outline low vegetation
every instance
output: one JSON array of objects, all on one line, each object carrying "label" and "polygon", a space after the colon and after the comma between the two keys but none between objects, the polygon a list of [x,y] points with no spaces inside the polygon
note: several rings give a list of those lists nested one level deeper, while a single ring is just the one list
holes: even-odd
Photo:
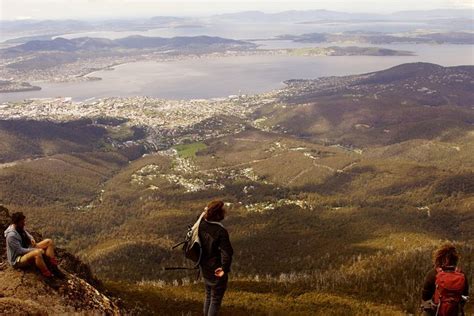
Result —
[{"label": "low vegetation", "polygon": [[174,147],[177,151],[179,156],[182,158],[191,158],[195,157],[197,153],[201,150],[206,149],[207,146],[203,143],[201,142],[198,142],[194,143],[186,144],[182,144],[174,146]]},{"label": "low vegetation", "polygon": [[[18,125],[0,121],[1,156],[0,175],[0,201],[12,211],[23,210],[28,216],[28,225],[40,230],[87,261],[111,292],[121,297],[128,310],[149,314],[172,313],[198,315],[203,293],[202,284],[194,282],[195,274],[179,271],[164,271],[163,267],[186,265],[180,252],[169,248],[184,237],[187,225],[192,223],[209,200],[220,198],[228,203],[228,217],[224,223],[230,233],[235,252],[231,282],[223,311],[233,315],[263,314],[284,315],[399,315],[417,312],[423,275],[431,269],[431,252],[445,241],[457,242],[462,254],[461,265],[472,285],[474,270],[474,219],[472,215],[474,184],[472,153],[474,149],[473,109],[469,106],[473,96],[463,80],[471,73],[463,68],[457,70],[415,64],[415,71],[402,67],[364,77],[337,79],[348,86],[325,86],[326,82],[292,82],[276,102],[269,102],[256,111],[238,132],[174,146],[176,152],[151,150],[143,144],[144,130],[128,128],[126,122],[90,121],[79,123],[23,122]],[[440,106],[422,86],[446,96]],[[417,85],[414,94],[403,93],[415,80]],[[227,117],[223,127],[232,125],[232,117]],[[453,86],[453,93],[448,93],[444,84]],[[357,89],[363,92],[361,97],[354,94]],[[133,148],[129,139],[138,140]],[[474,313],[472,304],[466,309]]]}]

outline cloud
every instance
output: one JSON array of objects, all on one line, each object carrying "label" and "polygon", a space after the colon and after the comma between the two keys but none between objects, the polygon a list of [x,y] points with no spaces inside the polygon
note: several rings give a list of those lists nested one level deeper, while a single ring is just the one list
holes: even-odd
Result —
[{"label": "cloud", "polygon": [[[450,0],[450,2],[454,5],[458,7],[467,7],[473,9],[474,9],[474,0]],[[473,14],[474,16],[474,11]]]},{"label": "cloud", "polygon": [[40,0],[0,0],[0,19],[15,19],[19,17],[31,17],[36,19],[53,18],[57,19],[76,18],[144,17],[158,15],[211,15],[217,13],[221,13],[251,10],[258,10],[268,12],[274,12],[288,10],[323,9],[354,12],[368,12],[389,13],[404,10],[425,10],[441,8],[445,9],[474,8],[474,0],[421,0],[417,1],[407,0],[358,0],[238,0]]},{"label": "cloud", "polygon": [[13,19],[18,20],[28,20],[33,18],[30,16],[17,16]]}]

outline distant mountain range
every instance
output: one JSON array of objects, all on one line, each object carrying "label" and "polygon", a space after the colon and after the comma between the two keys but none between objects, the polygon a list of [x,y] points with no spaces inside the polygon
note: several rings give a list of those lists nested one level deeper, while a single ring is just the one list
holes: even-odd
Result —
[{"label": "distant mountain range", "polygon": [[83,37],[71,39],[67,39],[59,37],[51,40],[37,40],[29,41],[25,43],[5,50],[8,53],[17,53],[47,51],[61,51],[70,52],[88,50],[104,50],[120,48],[125,49],[179,49],[192,47],[195,48],[216,45],[229,45],[235,47],[252,47],[256,45],[247,42],[217,37],[204,36],[164,38],[160,37],[148,37],[136,35],[114,40],[103,38],[99,38]]},{"label": "distant mountain range", "polygon": [[156,16],[148,18],[114,19],[96,21],[74,20],[2,20],[0,24],[3,34],[20,34],[24,36],[51,34],[56,33],[60,30],[61,34],[92,31],[105,31],[144,30],[163,27],[180,27],[205,25],[211,23],[225,21],[235,23],[279,23],[283,22],[294,23],[308,23],[318,21],[431,21],[435,23],[441,23],[446,20],[451,21],[463,20],[467,28],[473,19],[472,10],[457,9],[451,10],[424,10],[402,11],[389,14],[371,13],[354,13],[326,10],[295,10],[272,13],[267,13],[259,11],[247,11],[215,15],[207,17],[188,17]]},{"label": "distant mountain range", "polygon": [[428,20],[436,18],[458,18],[473,19],[472,12],[468,10],[440,10],[416,11],[402,11],[389,14],[361,13],[353,13],[325,10],[294,10],[275,13],[266,13],[259,11],[249,11],[225,14],[213,16],[215,18],[235,21],[256,22],[299,22],[319,20],[365,20],[369,21],[378,20]]},{"label": "distant mountain range", "polygon": [[405,35],[373,32],[353,31],[352,32],[336,33],[311,33],[299,35],[288,35],[280,36],[279,39],[292,40],[296,42],[315,43],[352,42],[378,44],[405,43],[435,43],[442,44],[446,43],[453,44],[474,44],[474,33],[465,32],[430,33],[413,35],[409,34]]},{"label": "distant mountain range", "polygon": [[101,29],[102,30],[124,30],[145,29],[155,27],[169,26],[178,23],[188,23],[193,21],[194,19],[190,18],[159,16],[149,18],[147,19],[114,19],[98,21],[73,20],[69,19],[63,20],[38,20],[34,19],[22,20],[0,21],[0,26],[3,32],[23,31],[34,30],[42,31],[47,30],[53,30],[57,32],[60,29],[63,34],[72,31],[85,31]]}]

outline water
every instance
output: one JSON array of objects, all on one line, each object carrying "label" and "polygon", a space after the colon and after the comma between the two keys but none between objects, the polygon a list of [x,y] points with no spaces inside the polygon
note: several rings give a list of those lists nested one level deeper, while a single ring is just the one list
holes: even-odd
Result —
[{"label": "water", "polygon": [[[427,45],[399,44],[382,46],[387,48],[414,51],[418,56],[351,56],[329,57],[281,56],[252,56],[212,57],[165,62],[139,62],[119,65],[112,71],[98,71],[89,75],[103,78],[99,81],[68,83],[32,83],[43,87],[41,91],[0,94],[0,101],[15,101],[27,98],[50,97],[71,97],[75,100],[115,96],[132,96],[143,95],[161,98],[176,99],[192,99],[220,97],[236,94],[251,94],[260,93],[283,87],[283,80],[298,78],[314,78],[324,76],[358,74],[385,69],[403,63],[422,61],[436,63],[444,66],[465,65],[474,65],[473,45]],[[308,43],[294,43],[287,41],[262,41],[258,43],[264,48],[282,48],[298,46],[316,46]]]}]

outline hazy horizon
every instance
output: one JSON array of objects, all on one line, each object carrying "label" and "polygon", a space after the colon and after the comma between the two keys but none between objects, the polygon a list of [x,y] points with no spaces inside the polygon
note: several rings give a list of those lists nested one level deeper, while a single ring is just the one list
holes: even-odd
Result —
[{"label": "hazy horizon", "polygon": [[450,0],[422,1],[415,2],[406,0],[398,1],[385,1],[382,7],[379,1],[370,0],[360,1],[332,1],[324,0],[316,3],[309,1],[282,2],[284,1],[272,2],[263,0],[251,1],[210,1],[206,0],[184,1],[119,0],[115,1],[107,0],[77,0],[67,1],[68,10],[66,14],[63,6],[67,4],[65,0],[49,0],[45,1],[23,0],[6,0],[0,6],[0,20],[8,21],[32,19],[37,20],[51,19],[55,20],[66,19],[92,20],[122,18],[143,18],[157,16],[209,16],[217,14],[235,13],[249,11],[259,11],[267,13],[275,13],[293,10],[297,11],[322,10],[356,13],[388,14],[401,11],[469,9],[473,10],[474,6],[472,1],[466,0]]}]

